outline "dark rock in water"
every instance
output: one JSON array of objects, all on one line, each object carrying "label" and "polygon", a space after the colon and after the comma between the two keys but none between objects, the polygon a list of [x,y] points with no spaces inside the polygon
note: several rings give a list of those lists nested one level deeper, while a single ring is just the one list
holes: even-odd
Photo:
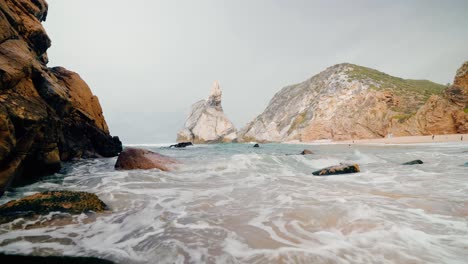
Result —
[{"label": "dark rock in water", "polygon": [[301,155],[306,155],[313,154],[313,152],[311,150],[305,149],[301,152]]},{"label": "dark rock in water", "polygon": [[91,211],[100,212],[107,210],[107,205],[103,202],[94,194],[85,192],[63,191],[49,191],[47,192],[39,193],[22,198],[18,200],[14,200],[0,206],[0,222],[7,222],[16,218],[24,216],[41,215],[45,215],[51,212],[63,212],[73,214],[78,214]]},{"label": "dark rock in water", "polygon": [[114,263],[114,262],[98,258],[90,257],[82,257],[60,256],[35,256],[13,255],[0,253],[0,263],[10,263],[33,264],[61,264],[65,263],[70,264],[110,264]]},{"label": "dark rock in water", "polygon": [[360,169],[358,164],[339,164],[341,165],[327,167],[317,171],[313,172],[312,174],[317,176],[334,175],[340,174],[355,173],[360,172]]},{"label": "dark rock in water", "polygon": [[259,148],[260,147],[259,144],[254,144],[253,148],[254,147],[255,148]]},{"label": "dark rock in water", "polygon": [[401,165],[412,165],[423,164],[423,161],[419,160],[415,160],[407,162],[406,162]]},{"label": "dark rock in water", "polygon": [[159,169],[163,171],[168,171],[172,170],[172,166],[179,163],[177,160],[148,150],[135,148],[125,148],[120,154],[114,167],[119,170],[149,169]]},{"label": "dark rock in water", "polygon": [[92,92],[90,88],[78,74],[60,67],[48,68],[47,50],[52,43],[41,24],[46,18],[48,12],[46,0],[15,0],[13,1],[0,1],[0,197],[8,187],[28,184],[45,175],[52,174],[60,169],[62,161],[84,158],[116,156],[122,149],[120,140],[110,135],[99,100]]},{"label": "dark rock in water", "polygon": [[184,148],[188,146],[192,146],[193,145],[192,142],[182,142],[169,146],[170,148],[174,147],[175,148]]}]

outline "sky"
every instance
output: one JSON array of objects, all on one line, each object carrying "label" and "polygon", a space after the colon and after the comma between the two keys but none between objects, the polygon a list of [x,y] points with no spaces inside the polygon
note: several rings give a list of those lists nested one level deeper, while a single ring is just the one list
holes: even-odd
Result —
[{"label": "sky", "polygon": [[366,1],[248,0],[164,0],[48,0],[49,6],[47,21],[42,23],[52,41],[52,46],[48,51],[49,67],[62,66],[79,73],[99,98],[112,135],[118,135],[124,144],[141,143],[167,143],[175,141],[177,131],[182,128],[192,104],[208,97],[213,81],[218,80],[223,93],[223,107],[226,114],[239,130],[264,110],[272,96],[285,86],[301,82],[335,64],[347,62],[373,68],[401,78],[426,79],[443,84],[452,82],[456,71],[468,57],[468,0],[439,1],[423,0]]}]

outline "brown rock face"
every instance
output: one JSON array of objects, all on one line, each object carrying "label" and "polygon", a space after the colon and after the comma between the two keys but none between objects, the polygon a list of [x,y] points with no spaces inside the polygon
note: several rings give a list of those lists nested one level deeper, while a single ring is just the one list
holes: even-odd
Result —
[{"label": "brown rock face", "polygon": [[454,84],[446,89],[445,90],[442,96],[434,96],[429,99],[423,107],[421,107],[415,117],[415,119],[418,125],[427,131],[433,134],[466,133],[468,133],[468,113],[466,112],[468,109],[468,60],[458,69],[454,80]]},{"label": "brown rock face", "polygon": [[114,167],[119,170],[149,169],[159,169],[163,171],[170,171],[173,167],[175,165],[179,163],[177,160],[171,158],[148,150],[133,148],[125,148],[120,154]]},{"label": "brown rock face", "polygon": [[52,44],[41,24],[47,17],[47,3],[42,0],[9,0],[0,2],[0,196],[8,186],[30,183],[43,175],[52,173],[60,169],[60,162],[77,158],[108,157],[117,155],[121,148],[121,143],[117,137],[111,137],[98,100],[78,74],[60,67],[48,68],[46,51]]}]

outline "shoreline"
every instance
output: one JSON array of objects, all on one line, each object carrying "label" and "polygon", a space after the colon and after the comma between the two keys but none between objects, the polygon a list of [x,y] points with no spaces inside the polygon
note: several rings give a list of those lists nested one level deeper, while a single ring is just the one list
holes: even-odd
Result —
[{"label": "shoreline", "polygon": [[441,135],[435,135],[433,140],[432,135],[424,136],[410,136],[377,138],[373,139],[366,139],[344,140],[340,140],[336,141],[332,140],[318,140],[305,142],[299,141],[294,141],[282,142],[288,144],[303,144],[307,145],[330,144],[352,144],[356,145],[375,144],[395,144],[400,145],[410,144],[445,143],[458,143],[461,145],[468,145],[468,134],[445,134]]}]

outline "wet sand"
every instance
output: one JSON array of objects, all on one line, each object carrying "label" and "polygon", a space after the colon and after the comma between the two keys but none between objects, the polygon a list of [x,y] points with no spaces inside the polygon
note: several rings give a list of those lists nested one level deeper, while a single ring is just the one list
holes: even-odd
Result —
[{"label": "wet sand", "polygon": [[432,135],[426,136],[414,136],[394,137],[390,137],[374,139],[358,139],[354,140],[334,141],[326,141],[322,140],[307,142],[287,142],[290,143],[296,143],[305,144],[309,143],[313,144],[320,143],[346,144],[404,144],[427,143],[443,143],[445,142],[460,143],[464,145],[468,145],[468,134],[449,134],[445,135],[435,135],[432,139]]}]

